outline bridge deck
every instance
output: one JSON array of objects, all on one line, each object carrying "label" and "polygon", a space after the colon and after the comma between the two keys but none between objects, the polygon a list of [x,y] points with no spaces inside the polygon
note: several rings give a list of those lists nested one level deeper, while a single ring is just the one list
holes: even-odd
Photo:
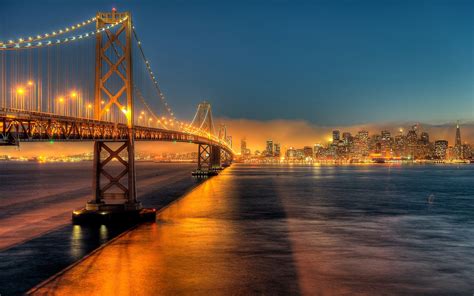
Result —
[{"label": "bridge deck", "polygon": [[[19,142],[34,142],[57,141],[63,142],[84,141],[122,141],[128,139],[129,135],[128,127],[124,124],[90,119],[65,116],[41,112],[19,110],[8,108],[0,108],[0,146],[5,145],[18,145]],[[194,134],[188,132],[140,126],[134,126],[133,131],[135,141],[163,141],[184,142],[218,146],[233,155],[232,149],[223,142],[216,139]]]}]

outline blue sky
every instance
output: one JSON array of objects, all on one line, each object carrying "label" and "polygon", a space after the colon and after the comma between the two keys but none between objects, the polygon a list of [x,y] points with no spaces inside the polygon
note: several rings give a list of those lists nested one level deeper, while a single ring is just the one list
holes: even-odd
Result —
[{"label": "blue sky", "polygon": [[474,119],[474,1],[381,1],[133,1],[115,2],[97,1],[0,1],[0,39],[14,38],[19,35],[41,33],[84,20],[101,10],[119,9],[132,11],[136,27],[151,62],[160,79],[161,85],[178,117],[191,118],[197,102],[208,98],[213,105],[215,115],[223,117],[267,120],[274,119],[305,120],[318,125],[345,125],[384,121],[416,121],[433,122]]}]

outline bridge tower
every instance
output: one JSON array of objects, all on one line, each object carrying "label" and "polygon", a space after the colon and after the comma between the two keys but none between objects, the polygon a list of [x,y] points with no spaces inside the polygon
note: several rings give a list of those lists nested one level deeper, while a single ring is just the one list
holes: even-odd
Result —
[{"label": "bridge tower", "polygon": [[[200,143],[198,146],[198,169],[192,174],[198,176],[208,176],[217,174],[216,170],[221,169],[221,149],[217,146],[204,143]],[[198,105],[196,113],[191,124],[192,127],[198,129],[200,133],[212,140],[215,134],[214,122],[212,116],[211,104],[205,101]]]},{"label": "bridge tower", "polygon": [[[98,12],[96,18],[96,29],[101,32],[97,34],[96,40],[95,81],[95,93],[94,114],[95,120],[109,120],[108,113],[123,114],[128,128],[128,139],[117,141],[96,141],[94,147],[93,198],[86,206],[86,210],[136,211],[141,209],[141,203],[136,199],[134,149],[134,127],[132,59],[132,21],[130,12],[118,12],[114,9],[110,12]],[[121,166],[117,173],[117,168],[112,169],[110,164],[112,160],[116,160]],[[107,28],[111,24],[119,24],[113,28]]]}]

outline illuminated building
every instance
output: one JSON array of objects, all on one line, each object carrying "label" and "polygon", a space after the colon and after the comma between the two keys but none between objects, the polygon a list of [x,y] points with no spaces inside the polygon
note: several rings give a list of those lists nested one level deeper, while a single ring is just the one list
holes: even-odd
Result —
[{"label": "illuminated building", "polygon": [[335,130],[332,132],[333,136],[332,135],[333,142],[338,142],[340,139],[340,132],[339,130]]},{"label": "illuminated building", "polygon": [[296,150],[292,147],[290,147],[286,152],[286,157],[288,160],[292,160],[296,158]]},{"label": "illuminated building", "polygon": [[305,146],[303,149],[304,153],[304,157],[313,157],[313,148],[310,146]]},{"label": "illuminated building", "polygon": [[456,159],[463,159],[463,148],[461,140],[461,136],[459,123],[457,123],[456,129],[456,133],[454,149],[454,155]]},{"label": "illuminated building", "polygon": [[243,138],[241,141],[241,156],[249,156],[251,153],[250,149],[247,148],[247,143],[246,138]]},{"label": "illuminated building", "polygon": [[281,147],[279,143],[275,143],[274,146],[274,156],[279,157],[280,157],[281,153]]},{"label": "illuminated building", "polygon": [[355,151],[356,157],[363,158],[369,155],[369,135],[368,131],[362,130],[363,131],[359,131],[356,137],[355,147]]},{"label": "illuminated building", "polygon": [[274,151],[273,142],[270,138],[268,141],[267,139],[266,146],[266,156],[272,156],[274,155]]},{"label": "illuminated building", "polygon": [[345,145],[349,145],[352,141],[352,137],[350,132],[344,132],[342,135],[343,140],[344,144]]},{"label": "illuminated building", "polygon": [[385,130],[381,131],[381,136],[382,140],[386,141],[390,140],[391,136],[391,133],[389,131]]},{"label": "illuminated building", "polygon": [[435,142],[435,155],[437,159],[447,159],[448,141],[444,140],[438,140],[436,141]]}]

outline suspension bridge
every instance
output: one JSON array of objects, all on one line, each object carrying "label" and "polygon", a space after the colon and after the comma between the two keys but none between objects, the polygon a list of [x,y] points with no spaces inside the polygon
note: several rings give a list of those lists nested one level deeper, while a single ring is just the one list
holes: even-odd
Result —
[{"label": "suspension bridge", "polygon": [[161,89],[157,77],[146,56],[130,13],[113,10],[109,12],[100,12],[94,17],[64,28],[41,34],[0,41],[0,146],[18,145],[22,142],[59,141],[64,142],[94,141],[93,180],[93,198],[86,205],[85,210],[72,214],[77,215],[116,212],[137,213],[142,207],[136,196],[134,152],[135,141],[166,141],[196,143],[198,152],[197,169],[192,173],[197,176],[208,176],[217,174],[219,169],[229,165],[233,159],[232,141],[224,125],[219,125],[217,133],[212,116],[211,105],[205,101],[199,104],[194,118],[190,121],[178,120]]}]

